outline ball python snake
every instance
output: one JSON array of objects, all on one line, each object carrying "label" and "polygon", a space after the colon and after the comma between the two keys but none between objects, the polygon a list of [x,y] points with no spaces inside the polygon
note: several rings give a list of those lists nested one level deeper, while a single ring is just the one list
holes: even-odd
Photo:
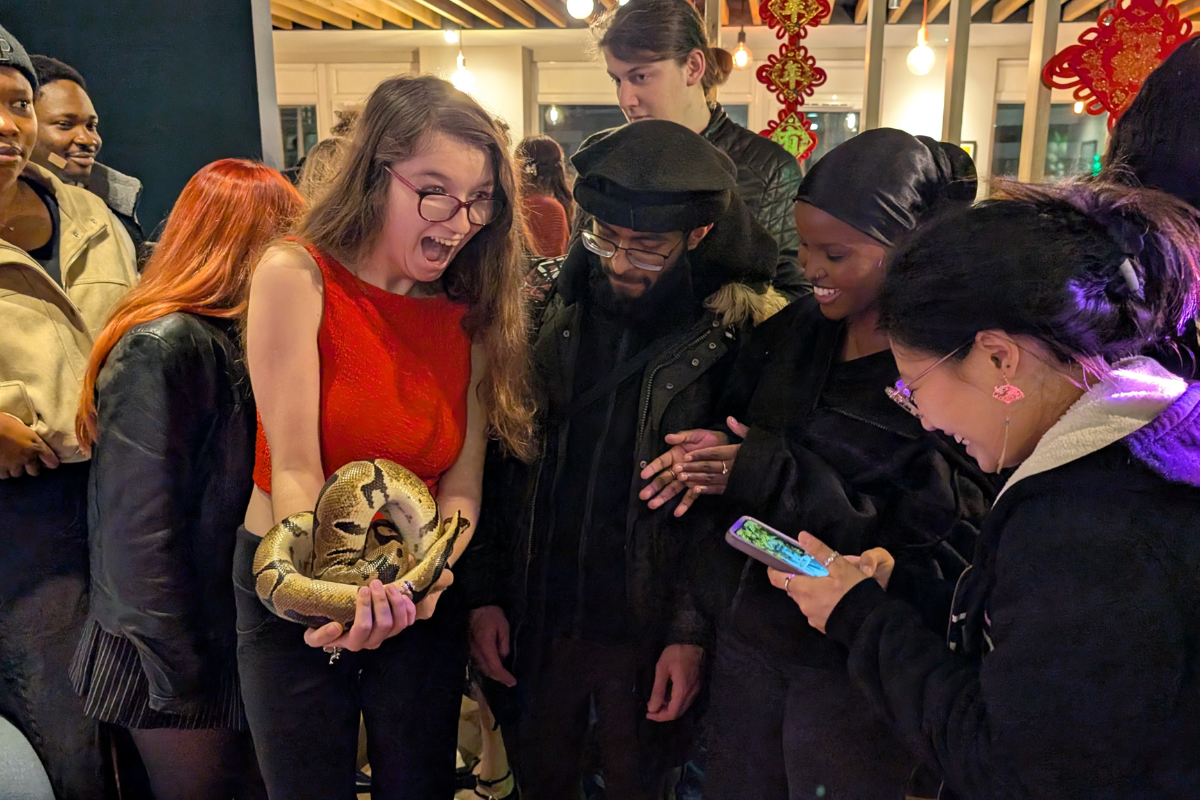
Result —
[{"label": "ball python snake", "polygon": [[257,547],[252,568],[257,594],[266,607],[278,616],[313,628],[337,621],[347,631],[353,623],[358,589],[376,579],[385,584],[397,583],[414,602],[419,602],[442,573],[457,537],[471,525],[458,513],[450,520],[442,520],[436,503],[423,481],[405,467],[383,459],[350,462],[336,471],[322,487],[313,512],[301,512],[287,517],[269,531]]}]

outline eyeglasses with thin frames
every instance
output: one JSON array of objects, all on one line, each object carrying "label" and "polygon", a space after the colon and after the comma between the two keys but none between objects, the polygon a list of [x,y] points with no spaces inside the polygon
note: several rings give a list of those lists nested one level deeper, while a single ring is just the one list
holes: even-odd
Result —
[{"label": "eyeglasses with thin frames", "polygon": [[503,206],[502,200],[491,197],[482,197],[467,201],[463,201],[453,196],[439,192],[428,191],[419,189],[389,166],[385,168],[395,178],[415,193],[418,197],[418,213],[424,220],[435,223],[446,222],[458,215],[460,209],[466,208],[468,222],[475,226],[484,226],[495,220]]},{"label": "eyeglasses with thin frames", "polygon": [[[885,392],[890,399],[914,417],[921,418],[921,414],[912,396],[912,391],[908,387],[903,379],[898,379],[893,386],[885,388]],[[971,344],[973,339],[956,348],[948,354],[944,356],[931,366],[924,370],[911,381],[913,385],[929,374],[939,366]]]},{"label": "eyeglasses with thin frames", "polygon": [[621,246],[588,230],[584,230],[580,232],[581,239],[586,249],[604,258],[613,258],[618,251],[624,251],[628,260],[633,266],[646,271],[657,272],[664,269],[668,260],[680,244],[676,245],[666,254]]}]

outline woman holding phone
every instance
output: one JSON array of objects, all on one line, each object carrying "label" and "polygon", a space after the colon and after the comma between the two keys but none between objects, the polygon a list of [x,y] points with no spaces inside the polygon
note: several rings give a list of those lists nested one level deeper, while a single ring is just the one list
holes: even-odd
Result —
[{"label": "woman holding phone", "polygon": [[[946,206],[967,205],[975,194],[974,166],[960,149],[887,128],[864,133],[837,147],[810,170],[800,188],[795,215],[814,296],[796,302],[758,327],[735,368],[726,402],[739,415],[725,431],[687,431],[667,438],[674,447],[641,475],[657,479],[641,495],[657,507],[688,485],[691,494],[724,492],[729,524],[746,513],[781,531],[818,530],[850,555],[890,542],[902,562],[895,590],[936,608],[940,581],[956,577],[972,555],[975,520],[983,515],[991,489],[987,480],[952,444],[925,434],[920,424],[871,387],[895,381],[896,370],[887,339],[878,332],[878,294],[892,247],[922,221]],[[709,599],[720,618],[713,674],[705,797],[720,800],[796,800],[819,797],[890,800],[921,792],[912,775],[917,760],[861,702],[847,674],[844,654],[821,638],[768,582],[766,568],[724,544],[721,530],[697,532],[697,545],[712,552],[699,562],[714,570],[696,583],[726,589]],[[686,496],[675,511],[682,514],[691,498]]]},{"label": "woman holding phone", "polygon": [[946,779],[942,798],[1193,798],[1200,786],[1200,684],[1195,667],[1200,618],[1194,601],[1200,591],[1200,386],[1175,376],[1154,360],[1133,355],[1178,329],[1197,309],[1200,214],[1166,194],[1103,185],[1046,187],[1007,186],[1007,197],[953,214],[923,230],[896,254],[880,300],[882,328],[890,338],[900,377],[889,394],[926,427],[965,441],[968,453],[988,472],[1016,468],[984,521],[974,562],[956,590],[948,637],[925,629],[910,608],[889,598],[898,576],[890,550],[867,553],[859,570],[817,537],[801,534],[801,544],[830,567],[829,579],[772,574],[819,631],[850,652],[850,670],[864,702]]}]

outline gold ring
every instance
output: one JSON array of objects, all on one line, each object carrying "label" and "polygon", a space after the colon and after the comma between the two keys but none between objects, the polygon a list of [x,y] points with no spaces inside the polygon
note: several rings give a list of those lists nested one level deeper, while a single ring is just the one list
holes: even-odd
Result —
[{"label": "gold ring", "polygon": [[723,461],[721,462],[722,466],[722,474],[724,475],[728,474],[728,470],[727,467],[726,462]]},{"label": "gold ring", "polygon": [[795,577],[795,574],[789,574],[785,579],[783,586],[784,591],[787,592],[791,579]]}]

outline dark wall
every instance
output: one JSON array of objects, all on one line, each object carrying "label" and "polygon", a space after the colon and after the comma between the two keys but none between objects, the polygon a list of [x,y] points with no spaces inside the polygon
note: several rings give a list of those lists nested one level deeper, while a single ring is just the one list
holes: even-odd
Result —
[{"label": "dark wall", "polygon": [[0,3],[0,23],[19,39],[28,52],[54,56],[77,68],[88,82],[90,95],[98,111],[103,144],[100,161],[143,180],[144,190],[138,217],[148,234],[168,212],[185,183],[201,166],[223,157],[262,158],[262,149],[250,0],[6,0]]}]

